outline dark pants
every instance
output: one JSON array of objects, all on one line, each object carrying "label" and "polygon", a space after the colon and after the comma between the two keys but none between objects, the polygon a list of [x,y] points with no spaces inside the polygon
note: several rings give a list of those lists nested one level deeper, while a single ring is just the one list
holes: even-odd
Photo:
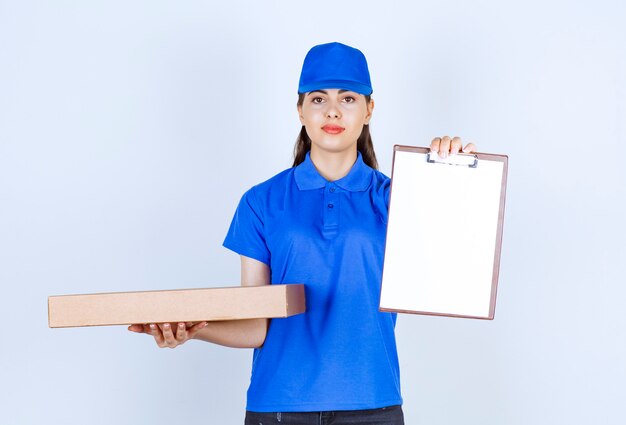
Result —
[{"label": "dark pants", "polygon": [[246,411],[245,425],[350,425],[367,425],[404,425],[404,420],[401,405],[382,408],[366,410],[335,411],[319,412],[272,412],[270,413]]}]

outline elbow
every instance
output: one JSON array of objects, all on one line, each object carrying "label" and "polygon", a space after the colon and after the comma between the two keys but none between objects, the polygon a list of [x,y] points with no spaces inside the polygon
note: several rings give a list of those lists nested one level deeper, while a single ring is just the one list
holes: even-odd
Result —
[{"label": "elbow", "polygon": [[256,319],[251,321],[244,338],[236,346],[236,348],[258,348],[262,347],[266,338],[269,324],[269,319]]},{"label": "elbow", "polygon": [[257,339],[252,340],[247,348],[261,348],[263,345],[265,340],[266,334],[265,332],[263,335],[260,335],[255,338]]},{"label": "elbow", "polygon": [[252,334],[250,342],[250,346],[247,348],[258,348],[262,347],[266,339],[269,322],[269,319],[261,319],[255,324],[255,328]]}]

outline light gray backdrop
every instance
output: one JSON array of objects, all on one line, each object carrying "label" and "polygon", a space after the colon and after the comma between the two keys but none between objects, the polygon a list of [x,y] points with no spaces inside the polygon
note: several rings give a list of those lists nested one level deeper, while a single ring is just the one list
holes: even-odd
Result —
[{"label": "light gray backdrop", "polygon": [[376,101],[372,130],[382,172],[389,174],[393,144],[427,145],[434,135],[458,135],[477,144],[480,151],[510,155],[510,168],[498,303],[494,322],[401,315],[397,330],[407,424],[623,424],[626,384],[625,291],[626,107],[626,6],[620,1],[502,1],[374,2],[357,1],[332,2],[0,1],[0,323],[0,424],[241,424],[252,353],[193,341],[177,350],[158,349],[148,337],[127,332],[124,327],[50,330],[47,326],[47,295],[57,294],[238,285],[238,257],[220,246],[242,192],[290,166],[292,145],[300,125],[295,111],[297,81],[304,54],[316,43],[339,41],[359,47],[368,56]]}]

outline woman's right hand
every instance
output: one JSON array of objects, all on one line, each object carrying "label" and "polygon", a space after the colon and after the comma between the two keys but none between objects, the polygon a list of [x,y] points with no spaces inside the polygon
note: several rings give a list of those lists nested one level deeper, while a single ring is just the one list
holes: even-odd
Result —
[{"label": "woman's right hand", "polygon": [[162,348],[174,348],[185,343],[189,340],[194,338],[197,333],[208,325],[207,321],[195,323],[183,323],[135,324],[129,326],[127,330],[138,333],[144,333],[153,336],[158,346]]}]

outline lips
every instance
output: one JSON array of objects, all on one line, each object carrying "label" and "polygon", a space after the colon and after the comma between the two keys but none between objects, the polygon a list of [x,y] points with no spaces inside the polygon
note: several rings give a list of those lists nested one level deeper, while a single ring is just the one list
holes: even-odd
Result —
[{"label": "lips", "polygon": [[346,129],[340,126],[327,124],[322,127],[322,130],[329,134],[338,134],[344,131]]}]

